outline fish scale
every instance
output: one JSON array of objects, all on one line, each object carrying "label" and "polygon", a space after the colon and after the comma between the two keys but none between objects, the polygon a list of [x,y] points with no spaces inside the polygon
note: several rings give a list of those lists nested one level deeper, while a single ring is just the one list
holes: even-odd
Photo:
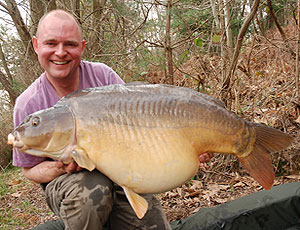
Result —
[{"label": "fish scale", "polygon": [[[157,139],[161,139],[164,135],[160,133],[154,128],[151,136],[146,136],[141,132],[137,129],[131,127],[141,126],[146,127],[152,127],[163,126],[163,124],[156,124],[160,121],[155,119],[147,120],[142,118],[147,114],[153,116],[155,116],[162,113],[162,107],[157,107],[159,105],[162,100],[157,100],[153,102],[144,101],[140,97],[133,103],[130,101],[123,101],[116,105],[117,110],[111,113],[123,114],[124,115],[117,117],[121,120],[115,119],[110,123],[115,123],[126,124],[121,126],[120,131],[121,139],[125,136],[129,136],[131,140],[136,140],[136,142],[140,143],[144,142],[149,143],[150,146],[142,145],[141,152],[147,152],[147,148],[151,147],[156,151],[160,150],[161,151],[167,152],[167,150],[163,150],[164,146],[160,146],[155,144]],[[141,115],[136,119],[131,118],[133,113]],[[111,135],[116,132],[113,129]],[[156,110],[151,108],[155,108],[156,106]],[[147,123],[143,122],[147,121]]]}]

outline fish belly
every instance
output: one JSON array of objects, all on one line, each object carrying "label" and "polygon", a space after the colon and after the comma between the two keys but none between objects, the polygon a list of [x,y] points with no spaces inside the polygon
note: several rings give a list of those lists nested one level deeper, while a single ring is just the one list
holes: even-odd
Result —
[{"label": "fish belly", "polygon": [[119,125],[109,123],[100,127],[90,127],[83,132],[79,131],[78,140],[79,146],[85,149],[90,159],[96,164],[96,168],[107,176],[113,181],[121,186],[125,186],[138,193],[160,193],[177,187],[185,182],[195,175],[199,166],[199,162],[196,150],[191,140],[185,137],[183,129],[176,129],[137,127]]}]

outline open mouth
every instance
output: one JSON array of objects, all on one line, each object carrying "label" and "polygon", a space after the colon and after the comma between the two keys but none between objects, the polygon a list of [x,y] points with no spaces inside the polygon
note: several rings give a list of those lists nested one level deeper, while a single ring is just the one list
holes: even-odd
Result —
[{"label": "open mouth", "polygon": [[11,132],[8,136],[8,139],[7,144],[14,145],[12,146],[21,150],[24,150],[25,147],[23,142],[20,140],[18,132],[16,135],[13,135]]},{"label": "open mouth", "polygon": [[57,61],[51,60],[51,62],[57,65],[64,65],[69,63],[72,61]]}]

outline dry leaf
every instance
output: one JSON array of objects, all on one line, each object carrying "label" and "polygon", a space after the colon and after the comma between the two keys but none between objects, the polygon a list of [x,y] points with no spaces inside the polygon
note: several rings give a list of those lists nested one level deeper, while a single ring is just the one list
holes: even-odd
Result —
[{"label": "dry leaf", "polygon": [[22,181],[21,179],[17,179],[16,181],[16,179],[12,179],[8,184],[7,182],[7,185],[12,186],[20,184]]},{"label": "dry leaf", "polygon": [[192,211],[192,215],[193,214],[197,212],[202,208],[200,207],[197,208]]},{"label": "dry leaf", "polygon": [[183,194],[183,189],[182,188],[178,188],[176,189],[178,194],[180,195],[178,196],[182,196]]},{"label": "dry leaf", "polygon": [[300,180],[300,175],[286,175],[288,176],[284,176],[289,179],[293,179]]},{"label": "dry leaf", "polygon": [[203,188],[203,183],[201,181],[197,180],[191,180],[190,182],[192,186],[189,188],[194,189],[198,189]]},{"label": "dry leaf", "polygon": [[201,191],[200,190],[193,192],[187,195],[190,197],[196,196],[197,195],[201,193]]},{"label": "dry leaf", "polygon": [[300,123],[300,116],[298,116],[298,117],[295,121],[295,122]]},{"label": "dry leaf", "polygon": [[225,203],[228,201],[227,198],[217,198],[217,197],[213,200],[216,202],[220,204]]},{"label": "dry leaf", "polygon": [[242,182],[239,182],[235,184],[234,183],[233,187],[244,187],[246,185]]},{"label": "dry leaf", "polygon": [[20,191],[18,191],[10,195],[13,197],[18,198],[22,195],[22,192]]}]

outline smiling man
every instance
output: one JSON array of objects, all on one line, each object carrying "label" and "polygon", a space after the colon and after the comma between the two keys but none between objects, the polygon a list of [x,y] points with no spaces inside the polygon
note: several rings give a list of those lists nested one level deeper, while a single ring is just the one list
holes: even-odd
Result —
[{"label": "smiling man", "polygon": [[[41,157],[36,157],[14,150],[13,155],[13,165],[21,167],[25,177],[35,182],[40,183],[45,191],[46,200],[51,210],[63,220],[65,229],[80,230],[101,230],[105,224],[108,229],[137,229],[141,230],[152,229],[164,230],[170,228],[159,202],[152,194],[142,196],[149,202],[148,211],[142,220],[138,219],[128,202],[122,189],[102,174],[96,170],[89,172],[81,168],[75,163],[66,164]],[[79,89],[114,84],[123,84],[122,79],[110,68],[102,63],[94,63],[81,60],[85,45],[80,27],[72,15],[62,10],[56,10],[50,12],[41,18],[38,26],[37,35],[32,39],[33,45],[39,61],[45,72],[17,98],[14,110],[14,125],[17,126],[28,115],[34,112],[51,107],[62,97]]]}]

